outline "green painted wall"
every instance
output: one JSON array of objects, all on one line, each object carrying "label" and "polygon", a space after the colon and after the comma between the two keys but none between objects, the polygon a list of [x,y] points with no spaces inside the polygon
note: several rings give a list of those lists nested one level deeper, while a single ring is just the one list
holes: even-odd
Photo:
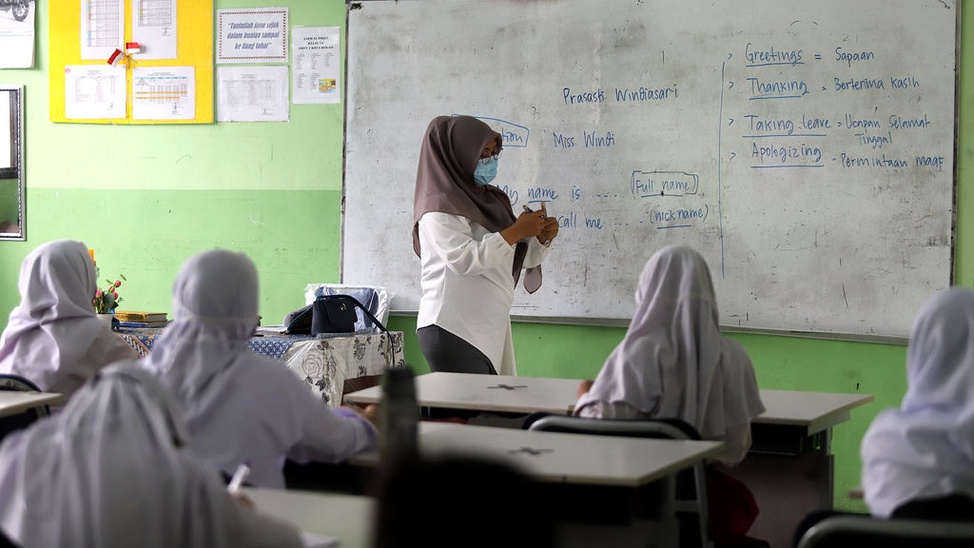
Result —
[{"label": "green painted wall", "polygon": [[[0,84],[25,84],[26,95],[27,242],[0,242],[0,311],[9,310],[19,302],[16,286],[20,262],[29,250],[46,241],[65,237],[80,238],[93,248],[105,278],[124,273],[129,281],[121,288],[126,307],[171,311],[170,285],[183,260],[200,249],[219,246],[247,252],[257,263],[262,281],[261,313],[268,323],[278,323],[285,313],[303,304],[303,288],[309,282],[339,282],[342,170],[343,105],[291,105],[290,122],[177,126],[111,126],[50,123],[48,115],[48,9],[71,9],[64,0],[38,3],[36,69],[0,71]],[[851,420],[834,431],[836,506],[845,509],[864,509],[861,503],[847,498],[848,490],[860,483],[859,443],[865,430],[879,409],[898,404],[905,390],[905,346],[743,334],[732,334],[752,354],[761,388],[871,393],[877,401],[853,412]],[[593,377],[624,332],[624,328],[515,323],[514,332],[520,374],[574,378]],[[970,127],[974,118],[974,71],[959,77],[957,230],[955,268],[957,284],[974,287],[974,199],[974,140]],[[344,34],[344,3],[340,0],[283,0],[272,5],[289,7],[291,26],[342,26]],[[406,332],[406,358],[419,374],[429,371],[414,339],[415,319],[394,316],[389,327]],[[267,6],[259,2],[216,0],[216,8]],[[962,37],[974,32],[974,14],[963,13]],[[970,57],[971,45],[964,40],[960,57]]]}]

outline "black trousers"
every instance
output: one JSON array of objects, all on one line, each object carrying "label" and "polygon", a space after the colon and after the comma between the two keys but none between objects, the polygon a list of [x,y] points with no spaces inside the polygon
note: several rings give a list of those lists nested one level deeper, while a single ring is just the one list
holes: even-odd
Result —
[{"label": "black trousers", "polygon": [[463,339],[436,325],[430,325],[417,330],[417,336],[420,347],[432,372],[453,372],[497,375],[496,371],[488,357],[478,349]]}]

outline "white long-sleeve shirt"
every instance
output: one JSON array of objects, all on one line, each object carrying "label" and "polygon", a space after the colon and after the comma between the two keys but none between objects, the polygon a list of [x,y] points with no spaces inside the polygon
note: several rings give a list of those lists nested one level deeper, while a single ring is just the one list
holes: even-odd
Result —
[{"label": "white long-sleeve shirt", "polygon": [[[510,323],[510,311],[513,303],[515,286],[512,270],[515,248],[506,241],[500,233],[492,232],[464,217],[440,212],[428,212],[418,221],[422,263],[421,286],[422,293],[417,319],[417,329],[435,324],[475,346],[487,356],[500,375],[515,375],[516,369]],[[529,238],[528,250],[522,267],[529,268],[539,266],[548,253],[548,247],[539,243],[536,238]]]},{"label": "white long-sleeve shirt", "polygon": [[[238,360],[217,379],[200,392],[194,400],[182,402],[192,435],[191,446],[203,459],[230,476],[241,462],[247,462],[252,470],[247,482],[260,487],[285,488],[285,482],[282,467],[285,457],[301,464],[313,461],[331,463],[339,462],[357,453],[378,448],[378,432],[367,420],[348,409],[331,409],[313,395],[296,376],[279,362],[264,356],[252,355]],[[162,375],[164,383],[170,381],[169,375]],[[143,363],[151,368],[152,362],[147,361]]]}]

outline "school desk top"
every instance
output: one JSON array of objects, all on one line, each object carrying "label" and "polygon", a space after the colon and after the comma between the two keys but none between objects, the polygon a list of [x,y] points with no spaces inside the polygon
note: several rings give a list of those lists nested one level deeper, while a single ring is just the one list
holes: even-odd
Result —
[{"label": "school desk top", "polygon": [[[723,442],[598,436],[581,434],[525,430],[510,428],[461,424],[446,422],[420,421],[419,426],[419,444],[421,455],[427,457],[455,454],[493,457],[520,467],[534,479],[541,482],[630,487],[640,487],[668,476],[716,453],[723,446]],[[369,452],[351,458],[350,462],[355,465],[374,466],[380,462],[378,452]]]},{"label": "school desk top", "polygon": [[[484,411],[521,413],[542,412],[570,414],[577,399],[578,379],[571,379],[437,372],[416,376],[417,403],[421,406]],[[754,424],[776,424],[805,427],[809,435],[823,430],[848,419],[851,409],[874,400],[872,395],[780,390],[761,390],[760,394],[767,411],[753,420]],[[381,398],[381,385],[345,395],[346,401],[364,404],[380,402]]]},{"label": "school desk top", "polygon": [[257,508],[261,511],[297,525],[302,531],[316,535],[338,539],[337,548],[368,548],[370,544],[370,531],[374,502],[373,498],[357,495],[263,488],[245,488],[244,492],[256,503]]},{"label": "school desk top", "polygon": [[874,396],[870,394],[836,393],[786,390],[762,390],[760,392],[760,397],[766,408],[766,412],[754,419],[753,423],[764,424],[776,424],[796,426],[806,426],[808,435],[818,432],[849,419],[851,409],[873,401]]},{"label": "school desk top", "polygon": [[31,408],[46,405],[55,404],[63,401],[67,398],[62,394],[58,393],[15,391],[0,391],[0,417],[5,416],[14,415]]}]

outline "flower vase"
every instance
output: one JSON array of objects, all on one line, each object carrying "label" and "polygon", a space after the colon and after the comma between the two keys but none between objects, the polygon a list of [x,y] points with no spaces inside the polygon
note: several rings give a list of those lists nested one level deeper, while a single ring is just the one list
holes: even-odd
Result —
[{"label": "flower vase", "polygon": [[114,313],[95,313],[96,317],[105,323],[105,325],[111,329],[112,327],[112,321],[114,317]]}]

